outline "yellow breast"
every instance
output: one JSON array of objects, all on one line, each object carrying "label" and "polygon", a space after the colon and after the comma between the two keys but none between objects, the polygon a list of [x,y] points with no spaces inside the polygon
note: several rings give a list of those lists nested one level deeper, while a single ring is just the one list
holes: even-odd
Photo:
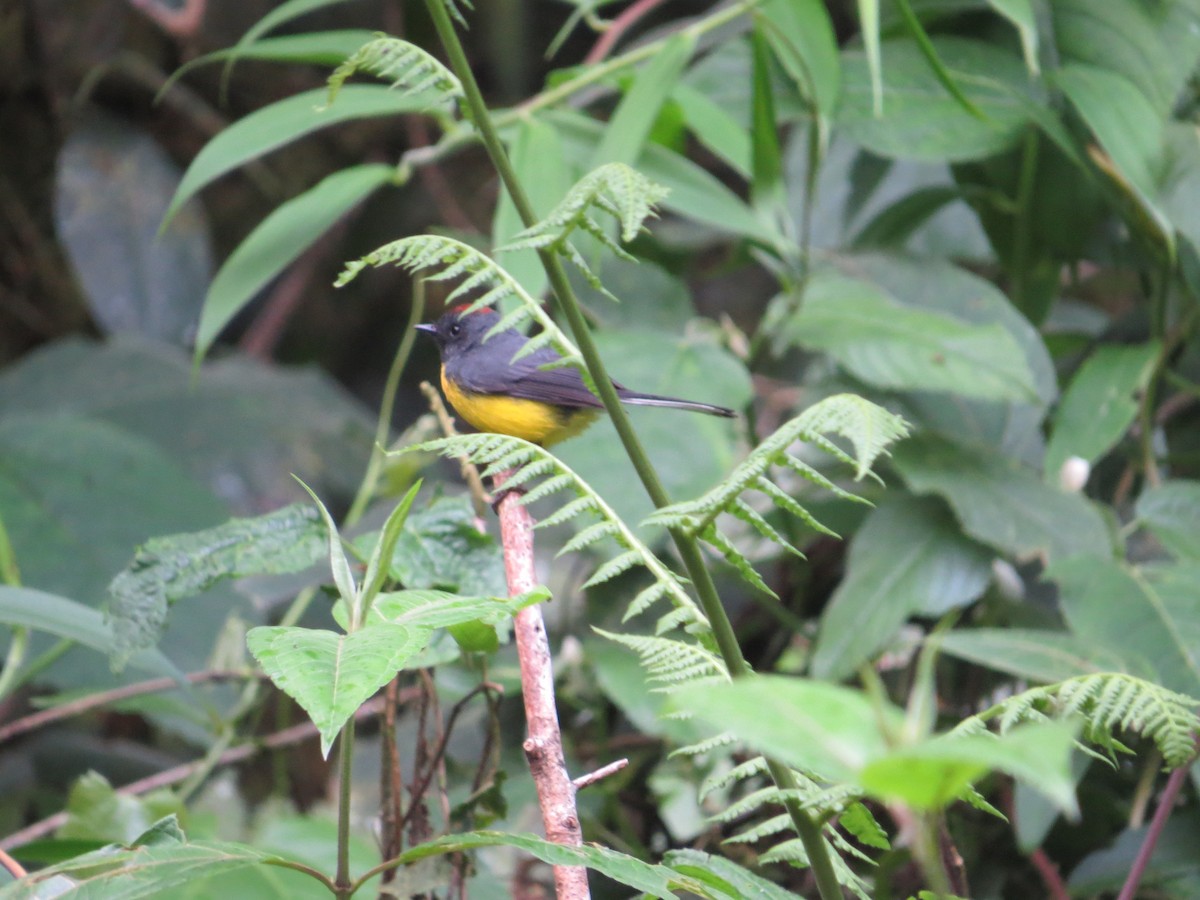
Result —
[{"label": "yellow breast", "polygon": [[459,415],[481,432],[508,434],[546,447],[581,433],[598,417],[600,411],[587,409],[569,410],[539,401],[497,395],[465,392],[447,379],[443,368],[441,384],[446,397]]}]

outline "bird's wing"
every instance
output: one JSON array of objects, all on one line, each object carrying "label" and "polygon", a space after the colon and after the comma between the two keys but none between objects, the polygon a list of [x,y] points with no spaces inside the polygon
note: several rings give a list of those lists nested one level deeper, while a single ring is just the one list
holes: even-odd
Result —
[{"label": "bird's wing", "polygon": [[531,358],[528,367],[524,358],[514,365],[514,379],[506,392],[515,397],[549,403],[559,406],[572,407],[601,408],[602,404],[586,387],[578,370],[572,367],[538,369],[539,361]]}]

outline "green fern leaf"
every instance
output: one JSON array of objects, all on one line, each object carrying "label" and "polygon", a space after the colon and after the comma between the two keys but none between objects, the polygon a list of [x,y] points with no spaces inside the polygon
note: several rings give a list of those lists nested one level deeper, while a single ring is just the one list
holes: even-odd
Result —
[{"label": "green fern leaf", "polygon": [[586,371],[578,350],[571,341],[545,312],[538,300],[528,293],[509,273],[484,253],[462,242],[448,237],[433,235],[420,235],[394,241],[357,260],[348,262],[334,284],[339,287],[346,285],[366,268],[395,265],[412,273],[434,270],[425,277],[435,280],[465,279],[447,298],[447,304],[463,299],[464,295],[486,288],[487,293],[467,303],[467,311],[473,311],[509,298],[520,300],[520,305],[502,319],[500,324],[508,328],[532,319],[543,331],[532,339],[551,345],[563,358],[565,363]]},{"label": "green fern leaf", "polygon": [[1111,757],[1130,750],[1115,736],[1119,730],[1143,735],[1155,743],[1169,767],[1183,766],[1196,755],[1195,740],[1200,730],[1200,700],[1125,673],[1092,673],[1047,686],[1037,687],[1013,696],[959,725],[954,732],[963,733],[979,729],[982,723],[996,719],[1002,732],[1022,722],[1079,716],[1085,721],[1084,738],[1102,748]]},{"label": "green fern leaf", "polygon": [[[869,401],[853,395],[843,394],[825,399],[786,423],[764,441],[717,486],[700,498],[661,509],[647,519],[645,523],[683,529],[694,535],[702,534],[721,512],[733,512],[743,493],[752,490],[763,492],[780,508],[793,515],[803,508],[794,501],[780,499],[787,494],[780,488],[763,490],[764,483],[773,483],[769,473],[776,466],[786,467],[821,487],[847,499],[859,499],[854,495],[840,488],[790,451],[795,443],[804,442],[855,467],[857,479],[869,473],[871,465],[887,446],[907,434],[908,426],[903,420]],[[827,433],[849,439],[856,452],[852,457],[828,440]],[[807,523],[814,521],[805,511],[798,516]]]},{"label": "green fern leaf", "polygon": [[[700,609],[684,588],[684,581],[667,567],[636,535],[604,500],[576,473],[544,448],[508,435],[482,433],[462,435],[431,441],[394,451],[391,455],[413,452],[429,452],[452,458],[464,458],[481,467],[485,476],[494,476],[509,469],[507,484],[525,484],[537,477],[547,479],[526,494],[525,501],[569,490],[577,496],[547,519],[547,523],[561,524],[586,515],[598,520],[586,526],[567,543],[562,552],[581,549],[609,537],[625,552],[635,553],[638,565],[647,570],[653,580],[652,586],[636,596],[631,609],[649,597],[645,604],[664,598],[680,613],[678,621],[707,634],[710,630],[707,620]],[[534,475],[524,474],[531,467]]]},{"label": "green fern leaf", "polygon": [[379,33],[374,39],[361,47],[341,64],[328,79],[329,92],[328,103],[332,104],[346,80],[356,73],[364,72],[392,82],[392,87],[402,89],[407,94],[430,94],[430,105],[464,96],[460,80],[434,57],[419,47],[406,41]]},{"label": "green fern leaf", "polygon": [[589,234],[619,257],[629,260],[634,259],[609,234],[608,230],[593,216],[593,212],[600,211],[618,222],[621,241],[627,243],[636,237],[646,220],[654,215],[654,208],[668,193],[667,189],[651,181],[632,168],[622,163],[608,163],[588,173],[573,186],[562,201],[545,219],[517,234],[510,242],[499,248],[497,253],[523,249],[546,250],[559,253],[579,271],[592,286],[603,292],[607,292],[580,252],[569,240],[577,229]]}]

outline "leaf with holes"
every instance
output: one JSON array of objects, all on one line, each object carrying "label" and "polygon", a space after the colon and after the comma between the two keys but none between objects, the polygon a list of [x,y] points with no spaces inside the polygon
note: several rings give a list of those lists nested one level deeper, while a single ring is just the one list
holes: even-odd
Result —
[{"label": "leaf with holes", "polygon": [[406,661],[425,648],[430,636],[430,630],[391,624],[377,624],[348,635],[323,630],[278,626],[254,628],[246,635],[249,649],[275,684],[304,708],[320,731],[322,755],[327,757],[337,733],[358,707],[395,675]]}]

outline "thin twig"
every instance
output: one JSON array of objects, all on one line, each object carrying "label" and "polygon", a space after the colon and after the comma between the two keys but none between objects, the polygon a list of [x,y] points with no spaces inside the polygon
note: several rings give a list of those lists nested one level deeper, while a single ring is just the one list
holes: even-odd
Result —
[{"label": "thin twig", "polygon": [[[540,605],[531,605],[517,613],[514,624],[528,734],[523,746],[535,783],[546,836],[549,841],[567,846],[582,846],[582,830],[575,802],[576,790],[566,766],[555,701],[551,655]],[[511,596],[517,596],[536,588],[532,518],[526,506],[520,504],[520,493],[509,491],[499,502],[500,527],[508,589]],[[562,900],[579,900],[590,897],[586,867],[554,866],[556,894]],[[510,473],[496,477],[497,491],[501,490]]]},{"label": "thin twig", "polygon": [[[385,860],[399,856],[403,849],[403,832],[401,827],[403,778],[396,739],[396,714],[399,689],[399,674],[387,686],[385,694],[387,701],[384,712],[383,731],[383,749],[381,764],[381,855]],[[396,878],[396,870],[389,870],[382,875],[381,884],[387,884]]]},{"label": "thin twig", "polygon": [[[22,717],[0,727],[0,744],[19,735],[92,710],[138,696],[177,689],[180,685],[178,679],[171,677],[162,677],[123,686],[94,694]],[[185,679],[192,684],[214,681],[261,679],[266,677],[263,673],[251,671],[223,670],[211,670],[188,674]]]},{"label": "thin twig", "polygon": [[1172,771],[1150,824],[1117,900],[1133,900],[1141,880],[1148,865],[1180,791],[1191,767],[1191,759],[1187,764],[1180,766]]},{"label": "thin twig", "polygon": [[1044,849],[1039,847],[1032,851],[1029,858],[1040,876],[1046,889],[1046,893],[1050,900],[1069,900],[1070,895],[1056,864],[1049,858]]},{"label": "thin twig", "polygon": [[589,786],[619,771],[627,766],[629,762],[627,758],[622,758],[608,764],[590,773],[578,777],[573,780],[573,784],[577,791]]},{"label": "thin twig", "polygon": [[401,828],[405,827],[428,787],[436,771],[438,760],[442,758],[457,718],[467,703],[478,693],[493,691],[503,694],[503,689],[501,685],[485,681],[478,684],[454,705],[441,738],[424,771],[419,780],[414,779],[414,785],[410,792],[411,802],[401,822]]},{"label": "thin twig", "polygon": [[637,0],[613,19],[585,57],[584,66],[594,65],[607,57],[616,43],[628,29],[666,0]]},{"label": "thin twig", "polygon": [[[477,467],[465,457],[460,457],[459,461],[462,475],[468,486],[476,516],[480,523],[484,520],[491,503],[491,498],[484,485]],[[440,393],[427,381],[422,381],[420,387],[438,421],[444,436],[452,437],[458,434],[453,418],[447,409]],[[487,531],[481,527],[479,531]]]},{"label": "thin twig", "polygon": [[16,879],[24,877],[28,874],[24,867],[3,850],[0,850],[0,865],[5,869]]}]

